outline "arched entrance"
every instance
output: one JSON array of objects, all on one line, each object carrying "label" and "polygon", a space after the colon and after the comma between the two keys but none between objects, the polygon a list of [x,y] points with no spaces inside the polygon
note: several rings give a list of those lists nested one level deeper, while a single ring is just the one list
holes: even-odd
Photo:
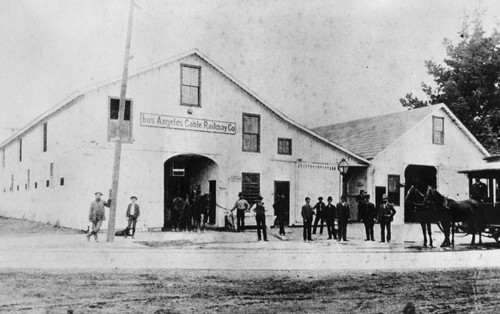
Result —
[{"label": "arched entrance", "polygon": [[[414,165],[408,165],[405,170],[405,196],[412,185],[416,187],[421,193],[426,193],[428,186],[436,187],[437,181],[437,170],[434,166]],[[415,205],[407,203],[405,203],[404,208],[404,222],[417,222],[415,214]]]},{"label": "arched entrance", "polygon": [[164,166],[164,230],[170,230],[171,226],[171,216],[172,200],[178,196],[185,198],[191,188],[199,186],[201,190],[201,194],[210,194],[211,198],[208,224],[214,224],[216,217],[216,184],[218,176],[218,165],[211,159],[204,156],[193,154],[184,154],[172,157],[165,161]]}]

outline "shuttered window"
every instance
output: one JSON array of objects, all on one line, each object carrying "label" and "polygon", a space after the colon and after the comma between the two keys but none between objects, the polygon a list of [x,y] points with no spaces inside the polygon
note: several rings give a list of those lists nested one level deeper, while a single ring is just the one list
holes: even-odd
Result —
[{"label": "shuttered window", "polygon": [[256,202],[258,197],[260,194],[260,174],[258,173],[242,173],[242,190],[243,198],[247,200],[250,204],[252,204]]},{"label": "shuttered window", "polygon": [[243,114],[243,136],[242,140],[243,142],[243,146],[242,150],[248,152],[260,152],[260,116],[251,114]]},{"label": "shuttered window", "polygon": [[293,154],[292,153],[292,140],[290,139],[282,138],[278,138],[278,154],[289,155]]},{"label": "shuttered window", "polygon": [[[116,140],[118,136],[117,132],[118,128],[119,106],[120,101],[119,98],[113,98],[109,97],[109,105],[108,128],[108,140],[111,141]],[[124,120],[122,126],[122,142],[132,142],[132,109],[132,104],[131,100],[126,100],[124,116]]]}]

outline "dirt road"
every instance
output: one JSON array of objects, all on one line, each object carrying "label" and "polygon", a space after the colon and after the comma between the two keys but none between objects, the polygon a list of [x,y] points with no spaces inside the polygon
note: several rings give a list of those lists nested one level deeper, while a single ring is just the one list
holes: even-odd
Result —
[{"label": "dirt road", "polygon": [[[117,238],[115,242],[87,242],[85,236],[77,231],[55,228],[47,225],[0,218],[0,312],[53,313],[288,313],[402,313],[404,308],[415,307],[418,313],[500,313],[500,255],[496,245],[481,247],[468,247],[464,238],[456,250],[433,249],[421,250],[415,242],[396,238],[392,244],[366,243],[356,236],[356,226],[351,226],[352,241],[345,243],[332,242],[318,235],[314,243],[303,243],[293,229],[287,239],[271,238],[270,243],[255,242],[255,233],[235,234],[212,232],[204,234],[160,233],[140,233],[135,240]],[[412,225],[396,231],[407,239],[414,233]]]},{"label": "dirt road", "polygon": [[255,271],[185,270],[79,271],[9,271],[0,273],[0,312],[55,313],[240,313],[399,313],[411,302],[420,313],[498,313],[500,309],[500,271],[489,269],[465,270],[430,272],[376,272],[364,273],[349,272],[344,274],[312,271]]}]

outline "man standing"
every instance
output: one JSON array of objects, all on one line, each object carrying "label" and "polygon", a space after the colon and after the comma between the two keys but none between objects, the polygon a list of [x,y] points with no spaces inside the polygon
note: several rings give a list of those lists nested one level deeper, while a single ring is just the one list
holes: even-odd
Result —
[{"label": "man standing", "polygon": [[268,241],[267,236],[266,223],[265,218],[266,220],[265,213],[266,211],[262,200],[262,196],[257,197],[257,201],[256,205],[254,209],[256,216],[256,223],[257,227],[258,241],[262,241],[261,234],[261,230],[262,230],[264,241]]},{"label": "man standing", "polygon": [[323,201],[323,197],[321,195],[318,199],[318,203],[314,206],[315,214],[316,212],[316,217],[314,223],[313,234],[316,234],[316,230],[318,225],[318,222],[320,222],[320,236],[322,233],[323,229],[323,225],[325,221],[324,212],[325,205]]},{"label": "man standing", "polygon": [[90,241],[90,237],[94,234],[95,241],[98,242],[98,233],[102,225],[102,223],[105,219],[105,206],[109,207],[111,203],[111,199],[105,202],[101,199],[102,193],[97,191],[95,194],[96,199],[90,203],[89,220],[92,224],[92,230],[87,236],[87,240]]},{"label": "man standing", "polygon": [[326,220],[327,226],[328,235],[328,239],[332,239],[332,235],[334,239],[337,239],[337,232],[336,232],[334,224],[336,208],[334,204],[332,204],[332,200],[333,200],[331,196],[328,196],[327,201],[327,203],[324,210],[324,215]]},{"label": "man standing", "polygon": [[[383,194],[383,203],[380,205],[377,218],[380,224],[381,230],[381,242],[385,242],[386,239],[388,243],[390,243],[391,237],[391,223],[396,212],[392,204],[388,203],[388,198],[387,194]],[[387,230],[387,239],[385,236],[385,230]]]},{"label": "man standing", "polygon": [[277,195],[275,204],[273,204],[274,211],[278,221],[279,227],[279,235],[281,236],[285,236],[285,230],[284,228],[286,216],[286,210],[285,206],[284,197],[283,195]]},{"label": "man standing", "polygon": [[239,199],[231,210],[232,213],[236,208],[237,210],[237,228],[238,232],[242,232],[244,230],[245,226],[244,220],[245,218],[245,213],[250,207],[249,203],[243,198],[243,194],[241,192],[238,194],[239,198]]},{"label": "man standing", "polygon": [[487,185],[482,182],[481,182],[479,178],[475,178],[475,183],[472,185],[471,190],[471,198],[477,201],[482,202],[483,202],[487,195]]},{"label": "man standing", "polygon": [[359,216],[363,223],[364,223],[366,236],[365,241],[374,241],[374,223],[377,217],[377,212],[374,204],[370,202],[370,195],[365,195],[365,200],[362,205],[358,205],[359,210],[360,208]]},{"label": "man standing", "polygon": [[137,220],[140,214],[140,210],[139,205],[135,202],[137,201],[137,197],[132,195],[131,199],[131,203],[130,203],[127,208],[126,215],[128,219],[128,225],[125,231],[125,238],[127,238],[129,234],[131,228],[132,226],[132,239],[134,239],[136,228],[136,226]]},{"label": "man standing", "polygon": [[306,204],[302,206],[302,210],[301,213],[303,220],[303,237],[304,241],[312,241],[311,234],[311,229],[313,214],[313,209],[310,204],[310,198],[306,196],[305,200]]},{"label": "man standing", "polygon": [[342,240],[347,241],[346,237],[347,225],[348,221],[350,218],[350,210],[349,206],[346,201],[346,196],[342,194],[340,201],[336,206],[336,215],[338,222],[339,227],[338,234],[338,241]]}]

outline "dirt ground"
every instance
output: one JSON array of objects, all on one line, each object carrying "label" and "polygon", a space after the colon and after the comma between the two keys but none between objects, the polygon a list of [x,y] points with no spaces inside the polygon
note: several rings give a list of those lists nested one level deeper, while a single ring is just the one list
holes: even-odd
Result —
[{"label": "dirt ground", "polygon": [[[11,267],[0,270],[0,312],[45,313],[295,313],[500,313],[500,268],[456,268],[452,270],[421,270],[372,271],[304,270],[172,269],[78,268],[48,269]],[[78,230],[60,228],[40,223],[0,217],[0,236],[8,242],[14,237],[38,236],[44,234],[79,234]],[[84,254],[107,255],[111,247],[103,246],[98,251],[84,251]],[[175,242],[177,252],[185,246]],[[167,247],[161,249],[164,254],[172,254]],[[206,255],[193,254],[191,258],[201,258]],[[149,250],[142,247],[141,254],[148,254]],[[331,254],[334,264],[336,254],[344,254],[340,252]],[[293,255],[283,255],[283,258],[293,258]],[[267,251],[271,254],[279,254],[274,251]],[[311,250],[311,258],[316,257]],[[191,245],[186,250],[193,250]],[[228,258],[223,253],[221,258]]]},{"label": "dirt ground", "polygon": [[326,273],[303,271],[249,271],[191,270],[140,270],[90,271],[86,272],[25,270],[0,272],[0,312],[54,313],[262,313],[403,313],[403,308],[414,306],[418,313],[498,313],[500,309],[500,270],[486,269],[430,272]]}]

